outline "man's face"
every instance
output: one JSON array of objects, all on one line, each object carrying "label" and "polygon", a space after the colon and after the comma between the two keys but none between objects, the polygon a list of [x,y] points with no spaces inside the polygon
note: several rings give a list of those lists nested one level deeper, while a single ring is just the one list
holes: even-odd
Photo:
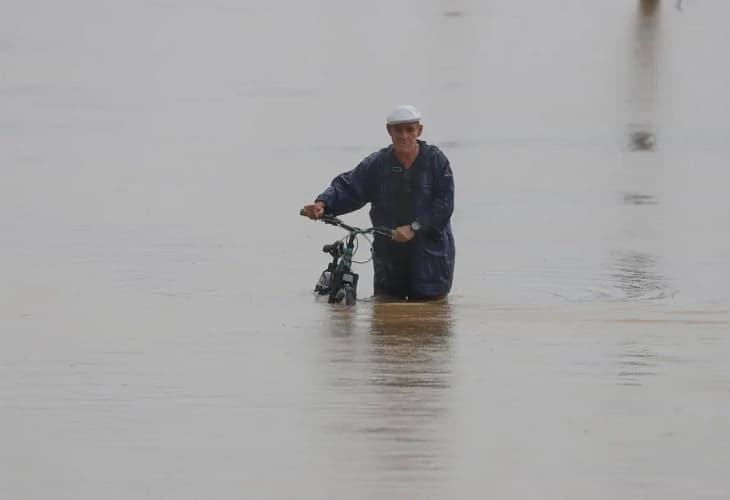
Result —
[{"label": "man's face", "polygon": [[397,152],[408,153],[413,151],[416,147],[417,141],[421,134],[423,129],[423,125],[417,122],[416,122],[391,125],[387,125],[387,129],[393,144]]}]

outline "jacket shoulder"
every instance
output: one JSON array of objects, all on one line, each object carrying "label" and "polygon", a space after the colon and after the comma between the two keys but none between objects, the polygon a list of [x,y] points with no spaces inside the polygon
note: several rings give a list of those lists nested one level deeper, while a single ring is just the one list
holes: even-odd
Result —
[{"label": "jacket shoulder", "polygon": [[390,147],[384,147],[379,150],[372,153],[364,158],[361,163],[365,164],[370,165],[378,163],[381,163],[386,160],[389,156],[390,151]]},{"label": "jacket shoulder", "polygon": [[438,146],[431,144],[423,143],[422,147],[425,147],[429,157],[436,163],[442,164],[443,163],[448,163],[449,161],[446,155]]},{"label": "jacket shoulder", "polygon": [[366,170],[367,171],[373,173],[382,169],[384,165],[388,164],[389,152],[389,148],[386,147],[372,153],[362,159],[357,168]]}]

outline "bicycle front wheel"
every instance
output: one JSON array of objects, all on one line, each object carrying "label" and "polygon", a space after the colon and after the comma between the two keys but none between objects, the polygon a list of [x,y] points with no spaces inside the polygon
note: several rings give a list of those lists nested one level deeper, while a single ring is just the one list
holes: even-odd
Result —
[{"label": "bicycle front wheel", "polygon": [[349,284],[345,284],[338,289],[335,295],[335,303],[339,304],[350,305],[354,305],[356,302],[356,292]]}]

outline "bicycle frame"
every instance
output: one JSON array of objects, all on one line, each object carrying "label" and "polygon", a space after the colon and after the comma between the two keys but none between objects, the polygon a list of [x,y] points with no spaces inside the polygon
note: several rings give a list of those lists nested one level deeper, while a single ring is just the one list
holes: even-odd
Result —
[{"label": "bicycle frame", "polygon": [[320,295],[328,295],[328,303],[344,303],[348,305],[354,304],[356,300],[356,292],[359,275],[352,271],[352,261],[355,250],[355,243],[358,235],[377,234],[392,237],[393,231],[388,228],[374,227],[363,229],[345,224],[339,218],[326,214],[321,219],[324,223],[341,227],[349,233],[346,239],[346,244],[339,240],[329,245],[324,245],[323,252],[330,254],[333,259],[321,276],[314,290]]}]

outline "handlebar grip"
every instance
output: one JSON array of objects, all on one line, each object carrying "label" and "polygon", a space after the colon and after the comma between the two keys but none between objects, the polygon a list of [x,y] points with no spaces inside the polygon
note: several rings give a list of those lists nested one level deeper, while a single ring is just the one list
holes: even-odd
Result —
[{"label": "handlebar grip", "polygon": [[393,229],[386,227],[375,227],[374,230],[375,233],[384,236],[392,238],[395,234],[395,229]]}]

